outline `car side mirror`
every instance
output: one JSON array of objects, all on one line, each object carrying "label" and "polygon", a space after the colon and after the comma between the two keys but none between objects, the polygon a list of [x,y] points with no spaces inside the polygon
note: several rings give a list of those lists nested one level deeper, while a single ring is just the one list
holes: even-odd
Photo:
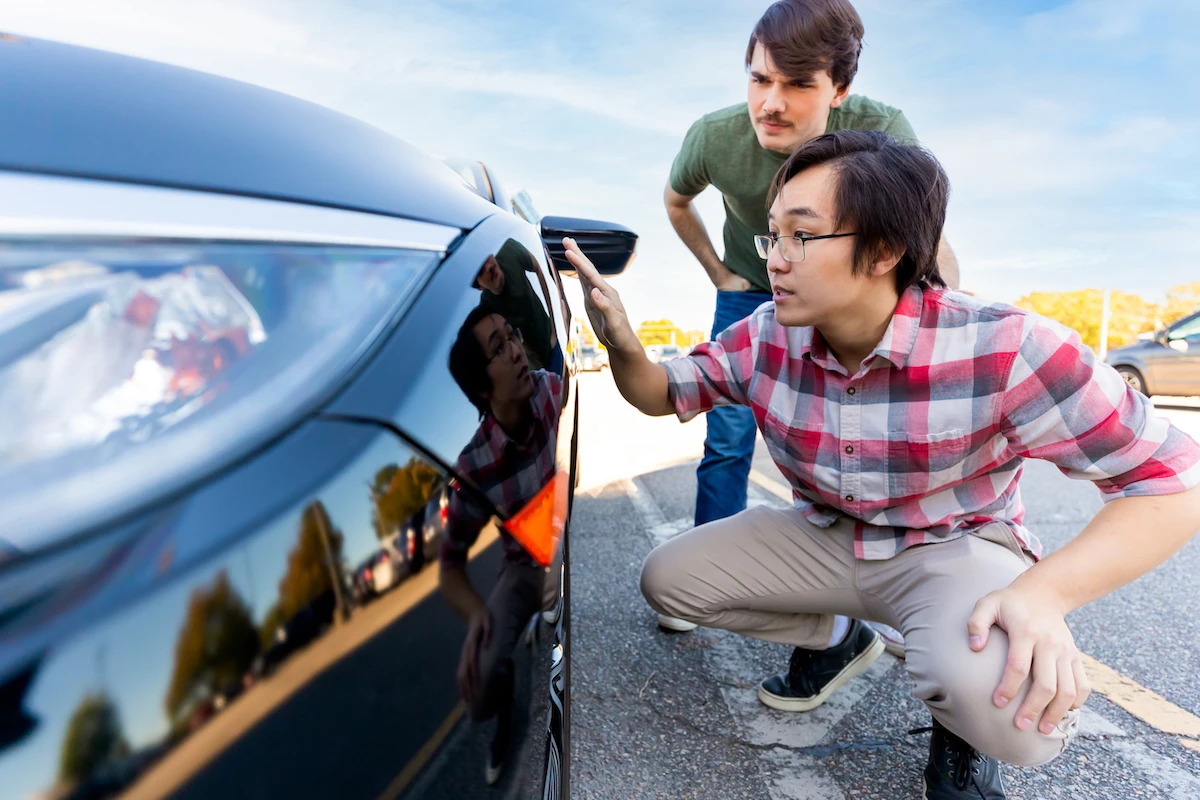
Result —
[{"label": "car side mirror", "polygon": [[1189,348],[1188,343],[1186,339],[1171,339],[1168,343],[1169,347],[1181,353],[1187,353]]},{"label": "car side mirror", "polygon": [[566,257],[562,238],[567,237],[575,239],[583,252],[595,266],[599,273],[608,276],[622,274],[635,255],[638,235],[620,224],[580,218],[547,216],[540,220],[541,236],[554,265],[560,273],[575,275],[575,270]]}]

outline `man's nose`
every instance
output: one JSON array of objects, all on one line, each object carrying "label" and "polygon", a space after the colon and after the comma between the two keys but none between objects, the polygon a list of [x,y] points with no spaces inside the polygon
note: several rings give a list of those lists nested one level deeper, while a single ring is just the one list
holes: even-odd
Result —
[{"label": "man's nose", "polygon": [[767,269],[769,273],[783,274],[790,271],[790,263],[783,257],[777,244],[772,247],[767,260]]},{"label": "man's nose", "polygon": [[773,82],[768,89],[764,101],[762,108],[764,113],[781,113],[786,110],[786,103],[783,96],[783,87],[777,82]]}]

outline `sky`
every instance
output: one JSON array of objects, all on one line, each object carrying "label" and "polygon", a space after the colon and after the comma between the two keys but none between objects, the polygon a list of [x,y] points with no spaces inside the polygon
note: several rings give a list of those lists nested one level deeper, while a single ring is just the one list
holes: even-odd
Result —
[{"label": "sky", "polygon": [[[526,188],[540,212],[620,221],[640,234],[638,259],[614,282],[633,322],[668,317],[686,329],[709,329],[716,292],[671,228],[661,201],[669,167],[691,122],[708,112],[744,101],[747,81],[743,60],[747,37],[767,3],[736,0],[557,0],[550,2],[295,0],[0,0],[0,30],[97,47],[225,75],[308,99],[376,125],[435,155],[478,158],[499,174],[510,189]],[[1200,3],[1184,0],[1076,0],[861,0],[856,3],[867,31],[854,91],[901,109],[949,173],[952,190],[946,233],[960,261],[963,288],[1008,303],[1029,292],[1105,288],[1136,292],[1156,301],[1168,287],[1196,279],[1200,248],[1200,51],[1191,45],[1200,26]],[[720,197],[711,187],[696,201],[719,251],[723,218]],[[568,292],[578,309],[578,285],[569,280]]]}]

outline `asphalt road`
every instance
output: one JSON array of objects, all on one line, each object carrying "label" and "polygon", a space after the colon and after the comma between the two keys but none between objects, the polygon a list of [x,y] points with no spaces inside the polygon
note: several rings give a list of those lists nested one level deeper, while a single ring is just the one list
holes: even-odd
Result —
[{"label": "asphalt road", "polygon": [[[674,418],[647,419],[623,403],[606,372],[585,375],[581,385],[581,456],[584,488],[576,500],[572,526],[572,793],[579,798],[771,798],[775,800],[899,799],[919,797],[929,738],[906,733],[930,721],[923,705],[911,697],[904,665],[887,655],[813,713],[797,715],[767,710],[756,698],[757,681],[786,667],[789,648],[706,629],[684,634],[663,633],[636,588],[641,562],[654,544],[687,528],[693,515],[695,466],[702,451],[703,420],[681,426]],[[1082,735],[1062,757],[1040,769],[1004,768],[1010,798],[1162,798],[1200,800],[1200,580],[1200,544],[1192,542],[1176,558],[1129,586],[1073,614],[1069,620],[1080,648],[1095,660],[1093,684],[1100,684],[1088,702]],[[1089,484],[1069,480],[1048,464],[1030,463],[1022,483],[1029,525],[1050,551],[1066,543],[1101,506],[1097,490]],[[786,489],[760,443],[750,502],[782,505]],[[1200,409],[1194,401],[1171,401],[1164,412],[1191,434],[1200,435]]]}]

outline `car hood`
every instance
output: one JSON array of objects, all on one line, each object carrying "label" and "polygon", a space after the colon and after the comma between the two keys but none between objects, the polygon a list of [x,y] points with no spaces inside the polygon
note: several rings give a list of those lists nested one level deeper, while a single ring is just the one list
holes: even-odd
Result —
[{"label": "car hood", "polygon": [[0,169],[86,177],[250,195],[381,213],[470,229],[498,209],[474,193],[451,169],[384,131],[318,105],[246,83],[147,60],[43,40],[0,34],[0,102],[5,119],[0,128]]}]

